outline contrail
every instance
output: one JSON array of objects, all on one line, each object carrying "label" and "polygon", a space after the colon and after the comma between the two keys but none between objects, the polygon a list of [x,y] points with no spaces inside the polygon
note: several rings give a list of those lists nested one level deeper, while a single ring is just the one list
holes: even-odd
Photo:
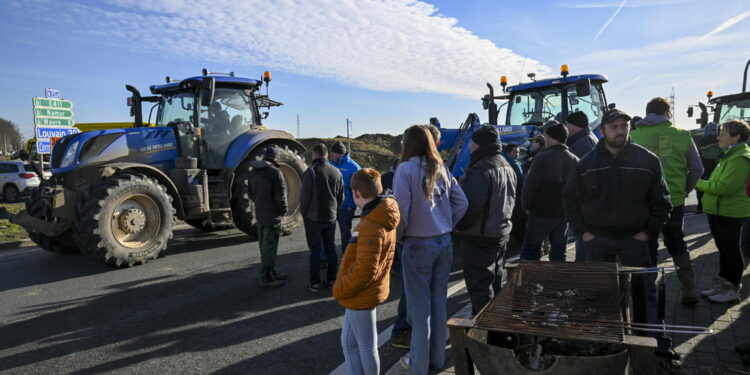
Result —
[{"label": "contrail", "polygon": [[645,76],[641,75],[633,79],[611,92],[611,93],[615,93],[620,91],[625,88],[631,85]]},{"label": "contrail", "polygon": [[627,0],[623,0],[620,4],[619,6],[612,15],[607,21],[600,29],[594,38],[594,40],[598,39],[598,38],[602,33],[610,24],[618,14],[625,5],[627,2]]},{"label": "contrail", "polygon": [[750,16],[750,10],[745,12],[731,18],[724,22],[720,25],[708,33],[704,35],[698,39],[700,41],[719,33],[731,27],[740,22],[749,16]]}]

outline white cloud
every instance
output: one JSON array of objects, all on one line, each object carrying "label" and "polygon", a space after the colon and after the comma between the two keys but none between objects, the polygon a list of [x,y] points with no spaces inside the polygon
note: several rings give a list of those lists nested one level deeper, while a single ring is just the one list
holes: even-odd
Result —
[{"label": "white cloud", "polygon": [[[484,82],[497,82],[501,74],[518,78],[525,58],[456,25],[458,20],[440,15],[434,6],[420,1],[402,0],[337,0],[301,1],[171,0],[148,2],[137,0],[110,0],[96,5],[66,4],[54,10],[56,20],[65,23],[65,30],[74,30],[78,36],[91,37],[102,43],[116,43],[130,49],[236,66],[259,66],[305,75],[335,80],[347,84],[368,89],[442,93],[475,98],[483,93]],[[541,76],[547,75],[551,70],[534,59],[526,59],[525,72],[534,71]],[[44,10],[56,3],[46,3]]]}]

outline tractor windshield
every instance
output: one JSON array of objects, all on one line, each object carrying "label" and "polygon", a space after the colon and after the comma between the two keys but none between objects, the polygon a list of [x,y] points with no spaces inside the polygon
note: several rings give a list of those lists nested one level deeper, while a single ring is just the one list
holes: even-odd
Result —
[{"label": "tractor windshield", "polygon": [[568,106],[567,114],[575,112],[584,112],[587,116],[589,120],[589,127],[593,129],[597,128],[600,124],[602,116],[603,101],[600,95],[599,85],[592,85],[590,88],[590,95],[586,96],[577,96],[574,84],[567,86]]},{"label": "tractor windshield", "polygon": [[730,120],[737,119],[750,120],[750,98],[746,99],[722,103],[719,106],[716,111],[718,114],[718,119],[717,123],[722,123]]},{"label": "tractor windshield", "polygon": [[509,125],[541,125],[548,121],[555,119],[563,111],[561,100],[562,91],[554,86],[544,90],[522,93],[513,96],[510,104],[508,117]]},{"label": "tractor windshield", "polygon": [[195,100],[195,97],[193,93],[185,92],[181,92],[169,96],[165,96],[159,110],[158,119],[159,126],[170,126],[181,123],[188,122],[193,123],[193,112]]},{"label": "tractor windshield", "polygon": [[255,103],[250,91],[239,88],[219,87],[215,89],[214,102],[207,107],[201,107],[200,126],[203,130],[203,136],[208,146],[206,154],[206,169],[223,169],[224,156],[231,143],[241,134],[251,129],[257,123]]}]

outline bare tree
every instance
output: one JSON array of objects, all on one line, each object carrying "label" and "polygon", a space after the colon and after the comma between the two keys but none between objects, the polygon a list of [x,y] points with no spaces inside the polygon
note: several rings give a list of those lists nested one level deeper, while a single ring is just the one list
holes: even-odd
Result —
[{"label": "bare tree", "polygon": [[17,125],[11,121],[1,118],[0,119],[0,150],[4,155],[8,155],[11,153],[16,152],[22,149],[25,141],[20,132]]}]

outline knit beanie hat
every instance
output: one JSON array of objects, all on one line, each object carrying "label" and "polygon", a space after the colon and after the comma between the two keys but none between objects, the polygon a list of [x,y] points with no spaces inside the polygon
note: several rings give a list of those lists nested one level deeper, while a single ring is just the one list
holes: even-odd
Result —
[{"label": "knit beanie hat", "polygon": [[262,157],[266,160],[272,160],[277,158],[278,156],[278,152],[275,146],[271,146],[267,148],[266,148],[264,152],[264,157]]},{"label": "knit beanie hat", "polygon": [[568,131],[566,127],[562,124],[556,121],[551,121],[544,125],[542,130],[551,138],[561,143],[561,144],[565,144],[567,140],[568,136]]},{"label": "knit beanie hat", "polygon": [[472,134],[471,138],[474,143],[480,146],[482,145],[493,144],[493,143],[500,144],[500,140],[498,130],[493,126],[489,125],[485,125],[480,127]]},{"label": "knit beanie hat", "polygon": [[568,122],[574,125],[579,128],[587,128],[589,125],[589,120],[587,116],[584,112],[578,111],[580,112],[574,112],[569,115],[566,120],[566,122]]},{"label": "knit beanie hat", "polygon": [[346,147],[343,142],[339,141],[338,141],[334,143],[329,147],[330,151],[338,154],[342,154],[343,155],[347,153],[347,151]]}]

